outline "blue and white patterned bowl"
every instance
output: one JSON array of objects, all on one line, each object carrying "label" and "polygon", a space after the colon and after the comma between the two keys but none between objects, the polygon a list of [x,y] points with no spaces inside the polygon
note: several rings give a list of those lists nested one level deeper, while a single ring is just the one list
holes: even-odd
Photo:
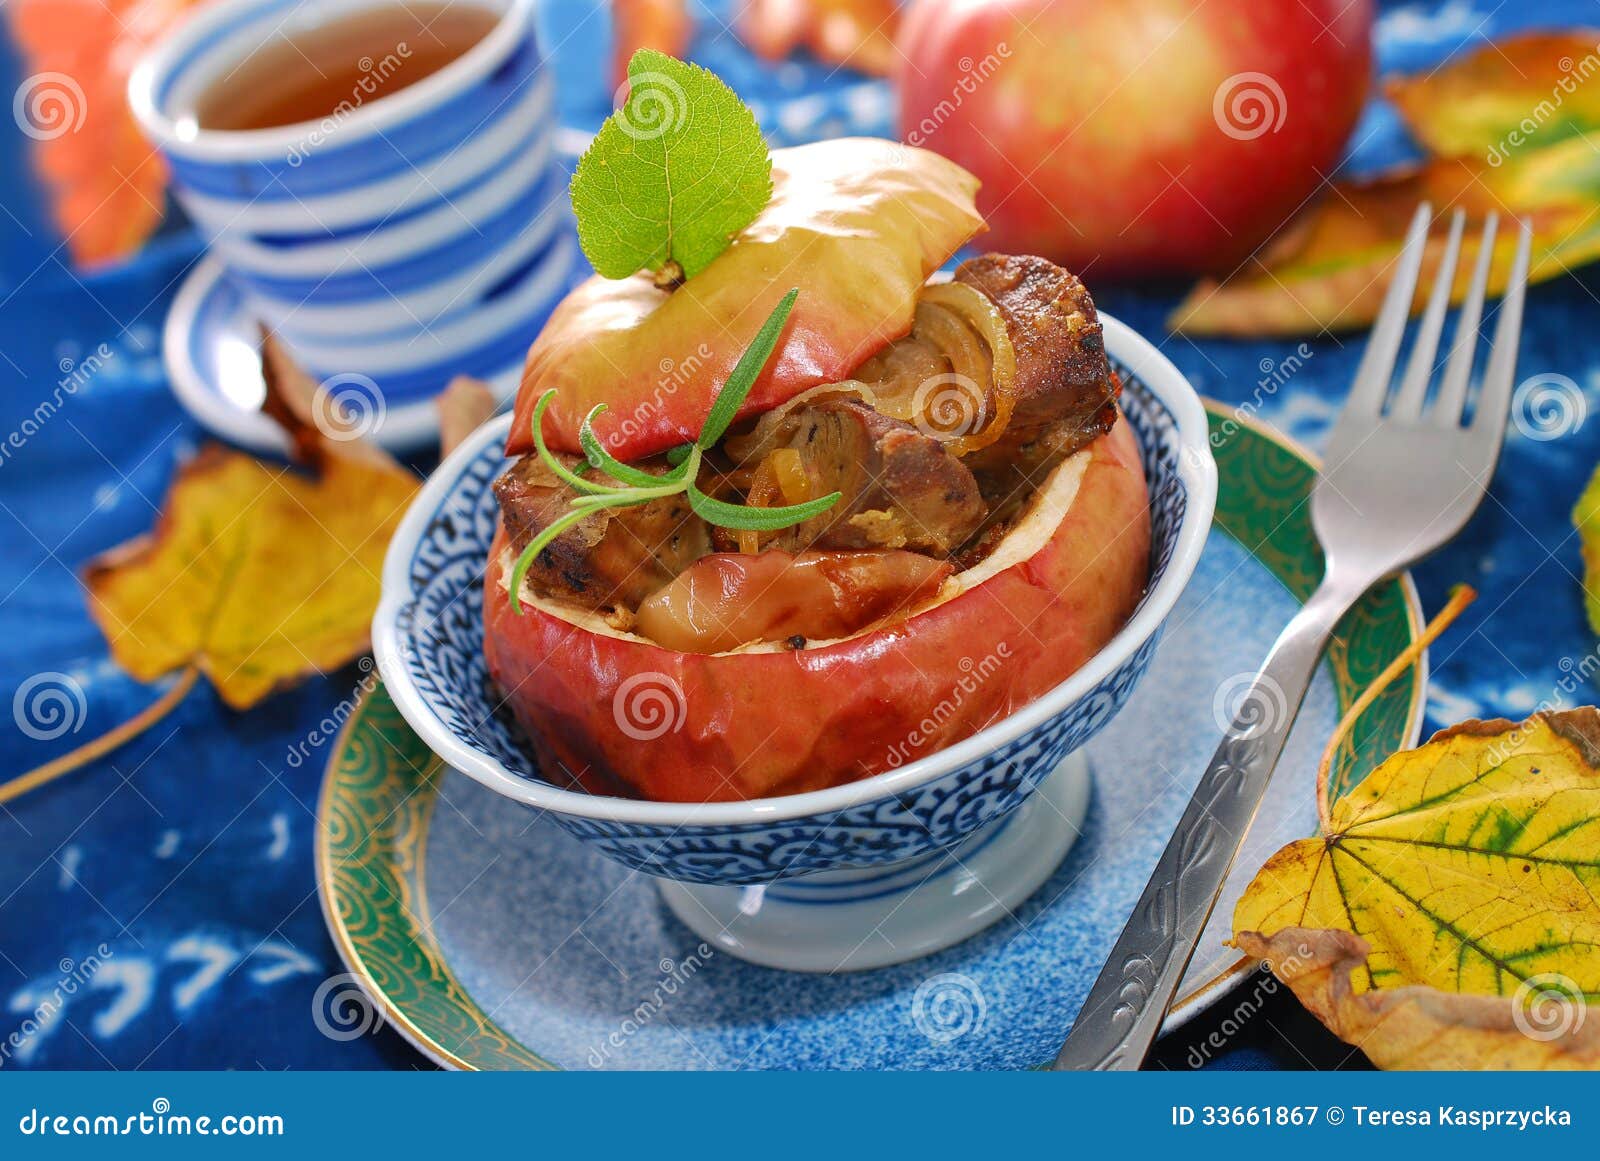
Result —
[{"label": "blue and white patterned bowl", "polygon": [[[1217,488],[1202,403],[1182,375],[1146,341],[1117,321],[1103,317],[1108,352],[1124,378],[1123,411],[1137,436],[1150,489],[1153,538],[1149,589],[1130,620],[1105,649],[1055,690],[976,735],[897,769],[825,791],[739,802],[673,804],[591,794],[550,784],[502,714],[482,653],[483,572],[498,515],[490,484],[502,472],[509,417],[488,424],[444,463],[419,496],[390,544],[373,634],[377,660],[390,693],[410,725],[447,763],[515,801],[552,813],[565,828],[627,866],[674,883],[664,891],[680,917],[747,958],[799,967],[870,966],[906,955],[845,963],[831,950],[812,962],[797,963],[793,948],[767,955],[727,942],[728,915],[751,911],[751,898],[717,895],[747,885],[784,883],[767,894],[768,911],[782,901],[797,913],[822,900],[852,904],[890,899],[940,878],[953,893],[966,875],[991,868],[984,887],[997,904],[1020,901],[1064,855],[1086,800],[1087,784],[1064,775],[1044,796],[1053,806],[997,844],[1013,813],[1119,710],[1151,661],[1163,622],[1192,573],[1210,527]],[[895,941],[901,953],[921,939],[908,932]],[[952,941],[939,934],[919,952]],[[1039,834],[1052,825],[1066,837]]]},{"label": "blue and white patterned bowl", "polygon": [[259,318],[272,326],[318,379],[340,381],[340,401],[381,427],[384,411],[429,397],[462,372],[490,379],[523,358],[527,341],[566,290],[577,248],[569,224],[564,173],[554,151],[554,86],[534,35],[534,0],[471,0],[500,18],[484,39],[434,74],[390,93],[382,88],[410,52],[403,40],[389,54],[374,48],[361,83],[344,106],[318,121],[257,130],[221,131],[198,126],[193,111],[200,94],[225,80],[249,51],[274,36],[290,35],[393,0],[221,0],[188,18],[142,60],[130,79],[129,100],[143,130],[171,163],[176,195]]}]

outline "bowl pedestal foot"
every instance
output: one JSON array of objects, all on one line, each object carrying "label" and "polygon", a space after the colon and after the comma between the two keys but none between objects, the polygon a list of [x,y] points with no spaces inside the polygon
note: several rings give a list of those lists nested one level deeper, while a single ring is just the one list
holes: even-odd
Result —
[{"label": "bowl pedestal foot", "polygon": [[1086,760],[1079,751],[1067,757],[1017,809],[973,833],[957,847],[886,866],[823,872],[764,885],[724,886],[657,880],[663,899],[678,918],[711,947],[761,965],[798,971],[829,972],[869,969],[912,960],[956,944],[1007,916],[1051,876],[1078,836],[1088,804],[1091,783]]}]

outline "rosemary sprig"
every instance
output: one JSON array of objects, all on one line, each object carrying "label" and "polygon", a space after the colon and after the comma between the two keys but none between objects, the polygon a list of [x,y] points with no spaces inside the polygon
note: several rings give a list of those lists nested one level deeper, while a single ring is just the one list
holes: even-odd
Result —
[{"label": "rosemary sprig", "polygon": [[696,486],[703,458],[725,434],[771,356],[799,292],[792,288],[768,317],[718,393],[697,440],[668,452],[669,470],[658,475],[623,463],[609,454],[594,431],[592,422],[607,409],[604,403],[595,406],[580,425],[579,440],[589,467],[614,483],[604,483],[569,469],[548,448],[543,438],[542,421],[556,390],[546,391],[537,402],[532,417],[532,435],[538,456],[559,479],[579,494],[568,511],[542,530],[522,551],[513,568],[510,580],[512,610],[521,615],[520,591],[527,572],[538,555],[566,531],[598,511],[639,505],[683,493],[694,512],[708,522],[729,528],[768,531],[796,525],[831,508],[841,497],[840,492],[798,504],[766,508],[734,504],[712,498]]}]

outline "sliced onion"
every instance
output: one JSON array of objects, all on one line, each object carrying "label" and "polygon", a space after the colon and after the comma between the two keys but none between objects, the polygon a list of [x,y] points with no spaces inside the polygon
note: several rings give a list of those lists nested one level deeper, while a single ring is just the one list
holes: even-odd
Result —
[{"label": "sliced onion", "polygon": [[880,412],[911,423],[944,443],[953,454],[961,456],[997,441],[1009,425],[1015,402],[1016,357],[1005,320],[990,298],[966,283],[948,282],[926,285],[920,295],[911,334],[874,357],[857,373],[878,391]]},{"label": "sliced onion", "polygon": [[[811,498],[810,484],[800,452],[791,447],[777,447],[754,469],[745,502],[752,507],[770,507],[778,503],[791,504],[803,503]],[[761,550],[757,530],[741,529],[736,532],[740,552],[753,553]]]},{"label": "sliced onion", "polygon": [[[744,502],[751,507],[770,507],[781,492],[773,473],[770,456],[759,464],[753,473],[751,483]],[[736,529],[736,537],[740,552],[750,554],[760,551],[758,531],[754,529]]]},{"label": "sliced onion", "polygon": [[[958,319],[982,341],[988,355],[985,378],[973,378],[981,384],[987,381],[986,403],[992,403],[993,414],[982,431],[964,434],[948,443],[948,450],[959,457],[994,443],[1008,427],[1015,404],[1016,358],[1007,325],[997,306],[987,295],[966,283],[948,282],[926,286],[921,294],[917,315],[919,328],[922,322],[924,308],[937,308],[947,317]],[[956,375],[970,374],[961,368],[973,358],[965,342],[945,339],[947,329],[942,318],[934,317],[937,321],[928,338],[945,349]]]},{"label": "sliced onion", "polygon": [[782,495],[785,504],[790,505],[805,503],[811,499],[811,486],[800,451],[791,447],[781,447],[774,450],[766,461]]},{"label": "sliced onion", "polygon": [[724,441],[723,449],[736,464],[752,464],[765,459],[777,446],[786,420],[797,408],[819,398],[837,396],[851,396],[859,398],[870,405],[875,405],[876,397],[874,391],[863,383],[851,380],[838,383],[819,385],[804,391],[762,415],[750,432]]}]

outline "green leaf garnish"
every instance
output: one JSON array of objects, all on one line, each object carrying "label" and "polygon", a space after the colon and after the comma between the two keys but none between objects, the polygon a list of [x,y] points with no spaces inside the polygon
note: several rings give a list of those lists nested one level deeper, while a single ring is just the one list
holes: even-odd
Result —
[{"label": "green leaf garnish", "polygon": [[532,417],[532,435],[536,450],[542,460],[557,477],[574,489],[587,495],[617,494],[627,490],[622,487],[605,485],[583,478],[568,468],[550,452],[543,438],[542,426],[544,414],[557,392],[552,388],[544,392],[536,403]]},{"label": "green leaf garnish", "polygon": [[755,116],[714,73],[651,49],[639,49],[628,66],[630,92],[623,106],[608,118],[580,160],[569,188],[582,249],[597,273],[618,280],[649,269],[663,282],[677,282],[701,272],[757,215],[772,197],[771,160]]},{"label": "green leaf garnish", "polygon": [[626,485],[650,488],[660,485],[663,481],[674,477],[676,473],[659,476],[627,465],[617,460],[608,453],[592,428],[593,420],[608,409],[606,404],[602,403],[593,407],[581,424],[579,434],[580,444],[590,465],[600,471]]},{"label": "green leaf garnish", "polygon": [[537,402],[532,417],[534,446],[541,460],[560,479],[581,494],[570,503],[570,509],[535,536],[519,555],[510,577],[511,606],[518,615],[523,611],[519,592],[533,561],[563,533],[589,516],[607,509],[633,506],[684,493],[692,510],[708,522],[733,529],[767,531],[793,526],[829,509],[842,497],[839,492],[800,504],[767,508],[728,503],[705,495],[696,485],[704,454],[722,437],[770,357],[799,291],[793,288],[772,312],[718,393],[696,442],[671,449],[666,455],[673,469],[659,476],[619,462],[606,451],[591,423],[605,409],[603,404],[593,408],[580,426],[579,441],[592,468],[618,481],[616,486],[599,484],[572,471],[549,450],[543,438],[541,421],[556,391],[546,391]]},{"label": "green leaf garnish", "polygon": [[799,504],[766,508],[727,503],[708,496],[691,484],[686,491],[691,510],[709,522],[733,529],[766,531],[784,528],[804,521],[827,510],[840,499],[842,494],[837,491],[827,496]]},{"label": "green leaf garnish", "polygon": [[702,450],[710,450],[723,436],[747,397],[752,386],[770,358],[798,294],[796,287],[787,293],[758,331],[750,345],[742,355],[715,400],[696,443]]}]

